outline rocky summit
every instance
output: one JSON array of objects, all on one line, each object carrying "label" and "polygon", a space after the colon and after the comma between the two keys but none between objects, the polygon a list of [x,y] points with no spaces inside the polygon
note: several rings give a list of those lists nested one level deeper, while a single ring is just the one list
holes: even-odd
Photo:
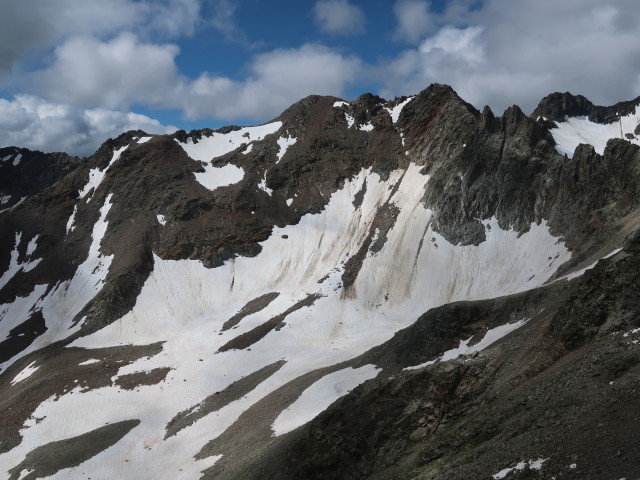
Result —
[{"label": "rocky summit", "polygon": [[434,84],[419,94],[390,101],[368,94],[350,102],[331,97],[308,96],[265,125],[153,135],[134,130],[108,140],[88,159],[16,148],[0,148],[0,477],[12,480],[38,479],[381,479],[449,480],[488,479],[636,479],[640,471],[640,98],[605,108],[568,93],[551,93],[529,117],[514,105],[498,117],[487,107],[480,113],[447,86]]}]

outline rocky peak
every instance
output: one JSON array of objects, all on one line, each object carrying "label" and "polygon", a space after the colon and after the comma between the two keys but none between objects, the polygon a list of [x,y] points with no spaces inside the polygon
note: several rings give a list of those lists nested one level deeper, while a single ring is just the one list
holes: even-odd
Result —
[{"label": "rocky peak", "polygon": [[595,105],[585,97],[581,95],[574,95],[568,92],[561,93],[555,92],[542,99],[531,115],[533,118],[544,117],[550,120],[559,122],[564,121],[566,117],[586,117],[593,122],[603,124],[607,124],[616,121],[621,117],[634,112],[640,103],[640,96],[633,100],[620,102],[611,106],[599,106]]}]

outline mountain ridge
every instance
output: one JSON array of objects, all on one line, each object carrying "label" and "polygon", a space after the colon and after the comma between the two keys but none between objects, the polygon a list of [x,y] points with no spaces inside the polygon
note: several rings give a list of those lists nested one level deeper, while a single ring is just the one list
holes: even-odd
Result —
[{"label": "mountain ridge", "polygon": [[[138,438],[152,445],[121,467],[118,459],[107,469],[125,479],[137,472],[181,478],[244,478],[320,478],[330,472],[296,453],[297,462],[279,471],[280,460],[264,463],[276,451],[282,458],[308,447],[319,460],[326,452],[335,478],[389,478],[413,463],[413,475],[470,475],[469,463],[447,460],[445,471],[432,454],[428,463],[415,463],[407,445],[449,442],[430,427],[419,434],[400,428],[409,438],[401,448],[386,441],[381,462],[355,426],[335,431],[322,423],[376,402],[370,391],[393,391],[407,379],[425,377],[417,391],[446,378],[468,360],[441,360],[412,374],[401,369],[437,360],[465,340],[471,346],[502,325],[520,326],[489,354],[509,358],[500,345],[552,349],[550,354],[518,358],[504,377],[516,380],[532,361],[543,372],[579,349],[595,345],[603,354],[627,355],[609,337],[638,328],[634,307],[640,151],[631,123],[639,100],[599,108],[582,98],[553,93],[528,117],[516,106],[496,118],[488,107],[480,113],[447,86],[434,84],[418,95],[389,101],[367,94],[350,103],[334,97],[308,96],[265,125],[151,135],[132,130],[104,143],[93,156],[84,159],[0,148],[0,177],[14,179],[6,209],[0,212],[0,292],[3,365],[0,380],[4,408],[14,411],[3,420],[0,454],[11,468],[11,478],[40,478],[80,466],[93,472],[108,459],[101,450],[74,464],[74,454],[50,456],[61,448],[75,449],[77,442],[59,443],[91,432],[99,418],[126,426],[111,448],[122,449]],[[366,381],[310,423],[273,437],[273,425],[282,420],[304,391],[336,375]],[[133,411],[109,414],[56,432],[54,418],[33,424],[46,410],[69,416],[72,394],[97,402],[97,394],[129,396]],[[621,134],[596,152],[609,130],[595,135],[596,146],[581,144],[569,155],[559,152],[596,127],[563,118],[576,112],[595,120],[614,119]],[[148,395],[164,395],[165,387],[180,403],[159,402],[159,417],[169,426],[185,414],[192,422],[173,435],[148,414]],[[439,342],[393,341],[403,330],[443,329]],[[40,165],[52,158],[57,171],[41,173],[23,200],[21,186],[33,175],[32,156]],[[313,443],[324,438],[354,442],[353,456]],[[583,325],[568,305],[592,304],[600,312]],[[473,475],[486,476],[507,457],[486,455]],[[450,310],[462,312],[464,320],[447,329],[437,316]],[[550,461],[538,471],[582,474]],[[476,368],[497,379],[506,371],[484,362]],[[370,424],[382,439],[395,427],[390,423]],[[609,282],[623,281],[616,292],[596,280],[605,270]],[[174,446],[187,437],[196,449],[192,453]],[[231,425],[216,424],[215,417],[226,410]],[[318,358],[311,358],[298,342],[308,342]],[[536,340],[528,343],[521,329],[532,332]],[[457,382],[445,389],[455,398]],[[541,304],[556,314],[540,314]],[[196,378],[217,372],[201,384]],[[256,451],[243,455],[241,445]],[[212,403],[217,393],[227,400]],[[189,465],[179,474],[175,466]]]}]

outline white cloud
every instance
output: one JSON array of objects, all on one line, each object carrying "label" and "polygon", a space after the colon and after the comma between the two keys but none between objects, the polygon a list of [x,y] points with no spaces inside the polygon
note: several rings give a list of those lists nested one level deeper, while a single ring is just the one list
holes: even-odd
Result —
[{"label": "white cloud", "polygon": [[249,75],[242,81],[234,81],[225,77],[217,77],[206,74],[192,82],[187,82],[182,85],[182,105],[188,118],[211,117],[221,119],[232,119],[247,118],[264,120],[277,115],[293,103],[310,94],[342,96],[346,87],[357,79],[362,68],[361,61],[356,57],[345,56],[322,45],[307,44],[297,49],[279,49],[256,56],[248,67]]},{"label": "white cloud", "polygon": [[89,35],[96,38],[107,38],[125,31],[135,31],[139,36],[158,35],[173,37],[192,34],[201,19],[201,0],[111,0],[107,2],[100,0],[29,0],[28,6],[21,2],[8,1],[3,3],[0,19],[0,72],[9,70],[22,63],[25,54],[32,52],[43,52],[70,38]]},{"label": "white cloud", "polygon": [[422,54],[426,55],[446,57],[455,60],[459,60],[471,65],[478,64],[483,60],[484,54],[484,49],[478,38],[482,31],[482,27],[455,28],[450,26],[445,26],[437,34],[426,40],[420,45],[419,50]]},{"label": "white cloud", "polygon": [[248,40],[246,34],[238,26],[235,19],[235,15],[239,7],[239,3],[231,0],[215,0],[212,4],[213,14],[211,18],[210,23],[218,32],[222,33],[227,40],[247,44],[251,43]]},{"label": "white cloud", "polygon": [[637,40],[640,36],[640,12],[634,0],[605,1],[601,0],[525,0],[517,2],[506,0],[488,0],[479,6],[461,1],[438,18],[438,22],[448,21],[416,48],[406,50],[384,65],[379,66],[378,76],[383,84],[380,93],[388,97],[418,91],[433,82],[451,84],[462,97],[479,107],[488,104],[498,113],[511,104],[518,104],[526,111],[531,111],[542,97],[553,91],[569,91],[585,95],[596,103],[609,104],[640,94],[637,79],[640,68],[640,51],[637,47]]},{"label": "white cloud", "polygon": [[60,151],[82,156],[91,155],[108,137],[115,137],[128,130],[140,129],[150,133],[169,133],[175,131],[175,127],[161,125],[158,121],[143,115],[132,113],[126,113],[102,109],[85,110],[47,101],[41,98],[29,95],[17,95],[11,102],[0,98],[0,146],[14,145],[47,152]]},{"label": "white cloud", "polygon": [[159,45],[140,42],[133,34],[123,33],[112,40],[104,42],[88,37],[73,38],[55,49],[55,61],[51,67],[36,73],[38,91],[47,98],[79,106],[102,106],[108,108],[126,108],[132,103],[155,105],[164,104],[166,96],[171,94],[171,88],[177,84],[179,79],[178,70],[174,60],[179,51],[178,47],[171,44]]},{"label": "white cloud", "polygon": [[263,121],[277,115],[293,103],[310,94],[343,96],[346,88],[356,80],[362,69],[361,61],[356,57],[344,55],[323,45],[307,44],[295,49],[278,49],[254,56],[246,68],[248,75],[240,80],[204,73],[195,79],[188,79],[179,73],[175,60],[179,48],[171,44],[159,45],[141,42],[134,35],[125,33],[106,43],[93,38],[71,39],[56,49],[52,66],[35,74],[39,95],[63,103],[85,108],[100,107],[123,110],[139,104],[160,108],[181,110],[188,119],[209,118],[231,121],[237,119]]},{"label": "white cloud", "polygon": [[358,7],[349,3],[348,0],[320,0],[315,3],[313,10],[313,16],[317,27],[323,32],[338,35],[352,35],[364,33],[365,29],[365,16],[363,11]]},{"label": "white cloud", "polygon": [[394,6],[394,13],[396,17],[397,25],[394,36],[399,39],[414,43],[421,39],[427,33],[432,31],[435,26],[433,20],[432,15],[429,11],[430,7],[430,2],[423,0],[399,0]]}]

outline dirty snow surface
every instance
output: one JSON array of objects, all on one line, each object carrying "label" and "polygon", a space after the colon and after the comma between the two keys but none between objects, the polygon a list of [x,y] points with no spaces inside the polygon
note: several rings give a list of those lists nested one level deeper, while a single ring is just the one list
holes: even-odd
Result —
[{"label": "dirty snow surface", "polygon": [[[431,308],[455,301],[492,298],[542,286],[571,255],[562,242],[551,235],[544,221],[522,234],[500,228],[495,218],[484,219],[487,240],[478,246],[453,246],[431,228],[431,211],[421,203],[430,178],[412,163],[406,170],[396,169],[384,180],[367,168],[359,172],[334,193],[321,213],[304,215],[296,225],[275,228],[256,257],[236,257],[215,268],[206,268],[198,260],[169,260],[153,255],[154,267],[130,311],[115,322],[70,344],[68,348],[83,348],[86,360],[104,358],[97,349],[108,347],[132,348],[161,342],[162,351],[120,367],[111,384],[94,389],[76,388],[42,402],[21,431],[22,443],[0,456],[0,477],[20,463],[38,446],[79,436],[109,424],[138,419],[141,423],[110,447],[73,468],[61,470],[47,478],[138,479],[195,479],[229,452],[219,450],[196,456],[207,443],[235,430],[230,427],[249,415],[256,429],[262,429],[265,443],[306,423],[347,392],[377,375],[379,366],[350,364],[355,358],[387,340]],[[71,321],[100,290],[113,257],[101,254],[99,246],[108,226],[109,195],[94,228],[90,255],[71,280],[47,291],[46,285],[12,304],[0,306],[1,315],[26,315],[30,308],[41,309],[49,328],[26,353],[78,331]],[[181,145],[193,159],[206,161],[279,130],[277,122],[251,131],[246,129]],[[170,369],[164,380],[130,389],[123,389],[115,380],[129,374],[141,374],[161,368]],[[249,379],[257,379],[238,396],[207,410],[205,400]],[[385,236],[371,226],[387,205],[395,206],[399,214]],[[345,264],[363,247],[362,264],[352,284],[344,286]],[[229,327],[227,323],[251,301],[267,296],[271,298]],[[167,425],[184,411],[192,412],[191,422],[167,436]],[[516,323],[490,333],[480,347],[484,348],[520,324]],[[38,378],[39,372],[32,364],[14,388]],[[359,193],[362,201],[354,207],[353,197]]]},{"label": "dirty snow surface", "polygon": [[565,122],[557,122],[557,128],[551,129],[550,131],[556,143],[556,150],[560,153],[572,158],[576,147],[580,144],[587,144],[592,145],[597,153],[602,155],[609,140],[615,138],[621,138],[640,146],[640,137],[634,133],[640,122],[640,110],[637,106],[634,113],[621,117],[620,120],[609,124],[600,124],[592,122],[585,117],[568,117]]}]

